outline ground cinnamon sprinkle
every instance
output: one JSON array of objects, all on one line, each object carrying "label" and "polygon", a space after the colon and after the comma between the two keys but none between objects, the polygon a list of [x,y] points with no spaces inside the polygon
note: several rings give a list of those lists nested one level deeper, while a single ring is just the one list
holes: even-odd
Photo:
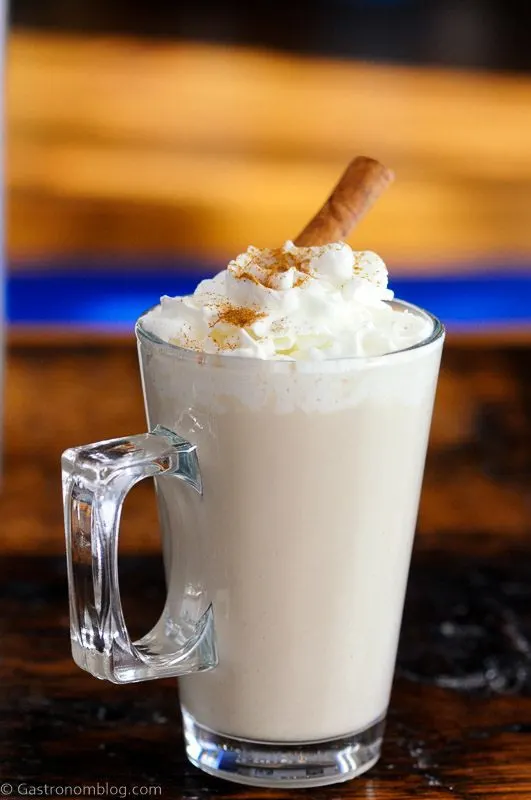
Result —
[{"label": "ground cinnamon sprinkle", "polygon": [[251,273],[247,271],[243,271],[239,273],[238,273],[236,277],[241,280],[245,279],[250,281],[256,284],[257,285],[262,285],[259,279]]},{"label": "ground cinnamon sprinkle", "polygon": [[283,273],[288,271],[293,268],[300,272],[309,274],[309,270],[311,259],[310,257],[304,258],[293,252],[283,251],[280,247],[270,251],[275,261],[266,269],[273,274]]},{"label": "ground cinnamon sprinkle", "polygon": [[266,273],[262,279],[244,269],[235,276],[239,279],[245,279],[249,280],[257,285],[261,285],[267,288],[275,288],[271,285],[273,276],[287,272],[292,269],[304,274],[304,277],[299,276],[294,284],[297,288],[304,283],[307,277],[311,277],[311,268],[310,270],[311,257],[303,257],[297,253],[285,251],[281,248],[273,248],[269,252],[273,262],[266,265],[261,264],[261,254],[250,260],[250,266],[258,267],[260,272]]},{"label": "ground cinnamon sprinkle", "polygon": [[224,322],[242,328],[248,327],[257,321],[267,316],[266,312],[260,312],[252,308],[229,306],[221,311],[219,316],[217,319],[215,325],[219,322]]}]

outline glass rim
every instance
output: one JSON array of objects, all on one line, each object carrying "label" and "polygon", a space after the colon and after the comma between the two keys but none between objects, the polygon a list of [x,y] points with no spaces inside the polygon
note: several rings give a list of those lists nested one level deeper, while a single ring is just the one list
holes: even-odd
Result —
[{"label": "glass rim", "polygon": [[[142,321],[147,314],[160,304],[156,304],[142,313],[135,323],[135,334],[139,343],[147,342],[177,359],[219,366],[221,360],[226,366],[235,365],[262,366],[266,363],[272,363],[278,366],[285,365],[289,368],[301,363],[307,363],[307,360],[291,359],[262,359],[248,356],[226,355],[221,352],[217,353],[206,353],[177,345],[165,341],[143,327]],[[415,344],[402,348],[377,355],[343,355],[312,362],[316,364],[330,364],[336,362],[365,362],[384,359],[391,359],[395,356],[426,347],[434,343],[445,335],[446,329],[442,322],[432,313],[416,305],[397,298],[383,302],[393,306],[397,306],[404,310],[423,316],[432,322],[433,328],[429,335]]]}]

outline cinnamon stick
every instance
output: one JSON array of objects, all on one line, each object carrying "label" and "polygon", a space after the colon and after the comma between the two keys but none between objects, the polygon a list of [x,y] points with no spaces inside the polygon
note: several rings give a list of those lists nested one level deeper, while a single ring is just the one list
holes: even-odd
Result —
[{"label": "cinnamon stick", "polygon": [[318,246],[341,240],[345,240],[359,221],[394,179],[394,173],[374,159],[359,156],[349,164],[327,201],[294,241],[296,246]]}]

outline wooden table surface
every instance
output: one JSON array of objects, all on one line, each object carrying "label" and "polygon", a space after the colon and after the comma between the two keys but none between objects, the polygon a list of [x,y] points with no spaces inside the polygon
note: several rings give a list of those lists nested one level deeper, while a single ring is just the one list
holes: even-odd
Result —
[{"label": "wooden table surface", "polygon": [[[369,774],[346,785],[301,792],[307,797],[400,799],[411,798],[531,798],[531,555],[530,542],[531,410],[531,352],[524,346],[485,344],[480,347],[449,341],[441,378],[387,734],[382,759]],[[287,797],[288,791],[253,790],[213,779],[190,767],[184,758],[174,681],[160,681],[121,687],[97,681],[74,666],[70,654],[59,479],[59,452],[66,446],[143,430],[143,412],[133,344],[102,340],[77,344],[73,341],[53,344],[17,342],[10,351],[6,406],[5,472],[2,496],[0,659],[0,778],[13,787],[13,796],[29,795],[29,786],[107,786],[107,796],[137,787],[159,787],[162,798],[249,797]],[[152,490],[146,482],[133,490],[126,507],[121,557],[121,578],[126,610],[134,634],[142,634],[153,624],[162,605],[162,577]]]}]

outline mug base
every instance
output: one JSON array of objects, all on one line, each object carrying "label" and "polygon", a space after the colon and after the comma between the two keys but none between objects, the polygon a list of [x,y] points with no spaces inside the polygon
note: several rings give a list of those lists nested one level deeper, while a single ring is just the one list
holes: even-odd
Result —
[{"label": "mug base", "polygon": [[364,773],[377,763],[380,755],[385,722],[385,718],[380,719],[363,730],[337,738],[309,742],[285,743],[263,742],[237,738],[217,733],[201,725],[183,708],[182,713],[187,757],[192,764],[210,775],[237,783],[261,787],[299,788],[322,786],[347,781]]}]

